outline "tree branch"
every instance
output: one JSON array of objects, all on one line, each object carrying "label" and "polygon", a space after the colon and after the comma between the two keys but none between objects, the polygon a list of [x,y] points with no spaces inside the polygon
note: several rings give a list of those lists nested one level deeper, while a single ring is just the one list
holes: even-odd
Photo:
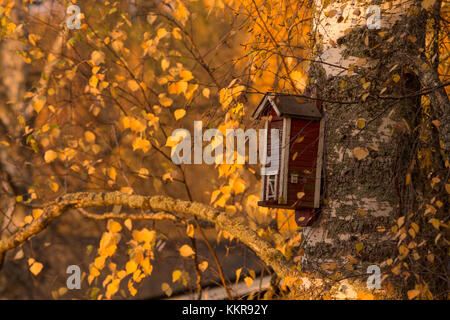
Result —
[{"label": "tree branch", "polygon": [[[48,205],[44,206],[44,211],[40,217],[5,239],[0,241],[0,257],[9,250],[19,246],[33,236],[41,232],[52,222],[61,215],[71,208],[77,208],[102,207],[118,205],[124,206],[135,209],[150,210],[154,212],[171,212],[173,220],[173,214],[186,215],[191,215],[215,224],[220,228],[226,231],[241,242],[250,248],[281,277],[292,277],[301,278],[300,274],[293,264],[287,261],[280,251],[277,250],[272,244],[258,236],[256,232],[251,229],[247,226],[240,223],[235,219],[228,217],[225,212],[202,203],[179,200],[164,196],[151,196],[131,195],[119,192],[98,193],[90,192],[78,192],[64,195]],[[153,217],[158,216],[162,217],[161,213],[154,213]]]}]

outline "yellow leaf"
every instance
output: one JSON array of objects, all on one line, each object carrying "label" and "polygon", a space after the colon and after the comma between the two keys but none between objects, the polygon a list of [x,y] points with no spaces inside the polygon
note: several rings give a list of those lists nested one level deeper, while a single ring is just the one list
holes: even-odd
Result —
[{"label": "yellow leaf", "polygon": [[42,215],[43,211],[42,209],[33,209],[32,214],[34,219],[37,219]]},{"label": "yellow leaf", "polygon": [[168,107],[172,105],[173,101],[171,98],[166,97],[164,93],[158,96],[160,104],[165,107]]},{"label": "yellow leaf", "polygon": [[298,192],[297,194],[297,198],[300,199],[302,199],[305,195],[305,193],[303,192]]},{"label": "yellow leaf", "polygon": [[131,274],[132,273],[136,270],[138,266],[134,260],[131,260],[126,263],[126,267],[125,267],[127,274]]},{"label": "yellow leaf", "polygon": [[129,126],[132,131],[137,132],[141,132],[145,131],[146,127],[142,122],[136,119],[133,118],[129,120]]},{"label": "yellow leaf", "polygon": [[156,232],[153,230],[151,231],[146,228],[144,228],[140,231],[136,230],[133,231],[132,235],[135,240],[139,242],[148,242],[146,243],[154,242],[154,241],[156,237]]},{"label": "yellow leaf", "polygon": [[208,88],[204,88],[202,92],[202,93],[204,97],[209,98],[210,96],[210,89]]},{"label": "yellow leaf", "polygon": [[439,230],[440,224],[439,220],[438,220],[434,218],[433,218],[429,220],[429,224],[430,222],[433,226],[435,228],[438,230]]},{"label": "yellow leaf", "polygon": [[145,168],[141,168],[138,173],[139,177],[146,179],[149,177],[149,170]]},{"label": "yellow leaf", "polygon": [[127,84],[130,90],[134,92],[138,91],[140,87],[138,82],[134,80],[129,80],[128,79]]},{"label": "yellow leaf", "polygon": [[358,254],[363,248],[363,244],[364,243],[360,242],[355,245],[356,251]]},{"label": "yellow leaf", "polygon": [[437,0],[423,0],[421,4],[424,9],[428,10],[432,8],[436,1]]},{"label": "yellow leaf", "polygon": [[175,270],[174,272],[173,270],[172,277],[172,282],[175,282],[181,278],[182,274],[183,273],[179,270]]},{"label": "yellow leaf", "polygon": [[360,117],[357,121],[357,126],[359,129],[363,129],[365,126],[365,119],[361,118]]},{"label": "yellow leaf", "polygon": [[100,273],[98,269],[96,268],[94,267],[96,266],[91,266],[90,269],[90,275],[95,278],[96,277],[100,275]]},{"label": "yellow leaf", "polygon": [[[164,71],[170,66],[170,62],[169,60],[164,58],[164,59],[161,60],[161,67],[163,70]],[[161,85],[164,83],[160,83]]]},{"label": "yellow leaf", "polygon": [[68,292],[68,288],[66,287],[61,287],[58,289],[58,293],[61,297],[62,296],[66,293]]},{"label": "yellow leaf", "polygon": [[94,88],[96,88],[99,80],[97,76],[95,75],[94,75],[90,77],[89,81],[89,85]]},{"label": "yellow leaf", "polygon": [[234,193],[237,194],[244,192],[246,185],[244,180],[240,178],[237,178],[234,182],[233,187]]},{"label": "yellow leaf", "polygon": [[150,140],[149,142],[147,139],[143,139],[139,137],[138,137],[136,138],[135,138],[132,145],[133,149],[133,151],[140,149],[145,153],[151,148]]},{"label": "yellow leaf", "polygon": [[406,183],[405,181],[406,185],[409,185],[411,181],[411,175],[409,172],[406,177]]},{"label": "yellow leaf", "polygon": [[58,156],[56,152],[52,150],[49,150],[45,152],[44,159],[47,164],[48,163],[53,162],[57,157]]},{"label": "yellow leaf", "polygon": [[305,137],[303,136],[299,138],[298,138],[295,143],[301,143],[303,141]]},{"label": "yellow leaf", "polygon": [[121,192],[129,194],[133,194],[134,190],[133,192],[133,188],[129,187],[121,187],[120,192]]},{"label": "yellow leaf", "polygon": [[58,183],[54,182],[55,181],[50,181],[49,184],[50,189],[54,192],[57,192],[59,190],[59,186]]},{"label": "yellow leaf", "polygon": [[247,277],[244,278],[245,284],[246,282],[247,287],[249,287],[253,284],[253,280],[252,278],[247,276]]},{"label": "yellow leaf", "polygon": [[366,216],[367,212],[363,209],[362,208],[358,208],[357,211],[357,212],[363,216]]},{"label": "yellow leaf", "polygon": [[374,298],[373,294],[361,291],[359,293],[358,291],[357,298],[359,300],[374,300]]},{"label": "yellow leaf", "polygon": [[186,245],[183,245],[179,250],[180,253],[182,257],[188,257],[196,253],[194,251],[190,246]]},{"label": "yellow leaf", "polygon": [[147,257],[140,262],[140,263],[145,274],[150,275],[152,273],[153,267],[150,263],[150,261],[149,257]]},{"label": "yellow leaf", "polygon": [[108,170],[108,175],[111,179],[115,181],[116,180],[117,174],[116,169],[114,167],[110,167]]},{"label": "yellow leaf", "polygon": [[33,217],[31,215],[27,215],[24,219],[24,223],[26,224],[30,224],[33,220]]},{"label": "yellow leaf", "polygon": [[361,160],[367,157],[369,153],[367,149],[362,147],[357,147],[353,149],[353,153],[355,157],[359,160]]},{"label": "yellow leaf", "polygon": [[42,108],[44,108],[45,103],[47,99],[45,97],[39,96],[34,98],[32,104],[34,109],[37,113],[41,112]]},{"label": "yellow leaf", "polygon": [[119,290],[119,286],[120,280],[118,279],[114,279],[107,287],[107,289],[105,294],[106,298],[110,299],[112,295],[113,295]]},{"label": "yellow leaf", "polygon": [[186,110],[184,109],[177,109],[176,111],[175,109],[174,116],[176,120],[178,120],[182,118],[186,115]]},{"label": "yellow leaf", "polygon": [[363,87],[366,91],[368,89],[371,83],[372,82],[365,82],[363,85]]},{"label": "yellow leaf", "polygon": [[236,270],[236,283],[240,282],[239,281],[240,275],[242,271],[242,268],[240,268]]},{"label": "yellow leaf", "polygon": [[400,254],[403,258],[407,256],[409,253],[409,249],[403,245],[401,245],[398,249]]},{"label": "yellow leaf", "polygon": [[92,143],[95,142],[96,138],[95,134],[90,131],[86,131],[84,134],[85,139],[88,143]]},{"label": "yellow leaf", "polygon": [[176,136],[169,136],[167,139],[165,146],[170,147],[174,147],[183,140],[184,137],[180,135],[178,137],[178,135]]},{"label": "yellow leaf", "polygon": [[407,293],[409,301],[410,300],[411,300],[417,297],[420,293],[420,291],[415,289],[416,290],[409,290]]},{"label": "yellow leaf", "polygon": [[212,192],[211,197],[210,203],[213,203],[217,198],[220,193],[220,190],[216,190]]},{"label": "yellow leaf", "polygon": [[214,204],[214,207],[225,207],[226,203],[230,196],[231,195],[224,195],[220,197],[218,201]]},{"label": "yellow leaf", "polygon": [[180,73],[180,75],[184,81],[188,81],[194,79],[193,75],[192,75],[191,71],[187,70],[182,70]]},{"label": "yellow leaf", "polygon": [[232,216],[233,215],[237,212],[236,206],[231,205],[227,205],[225,209],[227,214],[228,215]]},{"label": "yellow leaf", "polygon": [[174,38],[179,40],[183,38],[182,37],[180,31],[182,31],[178,28],[174,28],[172,32],[172,34]]},{"label": "yellow leaf", "polygon": [[111,232],[116,233],[116,232],[120,232],[122,229],[122,228],[121,224],[113,220],[109,220],[108,223],[107,229]]},{"label": "yellow leaf", "polygon": [[195,238],[194,237],[195,230],[193,225],[192,224],[188,224],[187,226],[187,230],[186,231],[187,235],[191,238]]},{"label": "yellow leaf", "polygon": [[204,272],[208,267],[208,262],[206,261],[204,261],[198,265],[198,266],[200,270],[200,271]]},{"label": "yellow leaf", "polygon": [[173,182],[173,178],[170,172],[166,173],[162,176],[163,183],[164,182],[168,181]]},{"label": "yellow leaf", "polygon": [[295,161],[298,155],[298,152],[295,152],[292,158],[292,161]]},{"label": "yellow leaf", "polygon": [[128,230],[131,230],[132,228],[132,223],[131,219],[126,219],[124,222],[124,224]]},{"label": "yellow leaf", "polygon": [[161,28],[157,30],[157,37],[160,39],[166,36],[168,33],[165,28]]},{"label": "yellow leaf", "polygon": [[132,283],[131,278],[128,283],[128,288],[130,292],[131,295],[134,296],[136,295],[137,291],[133,286],[133,281]]},{"label": "yellow leaf", "polygon": [[36,276],[41,272],[43,268],[43,264],[36,261],[32,258],[28,259],[29,269],[31,273],[35,275]]},{"label": "yellow leaf", "polygon": [[116,40],[112,42],[111,45],[114,51],[119,52],[123,49],[124,45],[124,43],[123,42],[119,40]]},{"label": "yellow leaf", "polygon": [[106,257],[104,256],[101,256],[97,257],[94,261],[94,266],[97,268],[95,269],[101,270],[103,269],[105,265],[105,261]]},{"label": "yellow leaf", "polygon": [[446,190],[449,195],[450,193],[450,184],[446,184],[445,187]]},{"label": "yellow leaf", "polygon": [[392,77],[394,82],[396,83],[399,82],[401,77],[397,74],[394,74]]},{"label": "yellow leaf", "polygon": [[99,51],[93,51],[91,55],[92,63],[93,61],[94,65],[99,65],[105,61],[105,54],[103,52]]},{"label": "yellow leaf", "polygon": [[188,87],[188,83],[184,81],[178,81],[180,82],[171,83],[168,88],[168,92],[171,94],[176,94],[185,93]]},{"label": "yellow leaf", "polygon": [[161,288],[165,294],[169,297],[171,296],[173,291],[172,290],[169,284],[165,282],[161,284]]}]

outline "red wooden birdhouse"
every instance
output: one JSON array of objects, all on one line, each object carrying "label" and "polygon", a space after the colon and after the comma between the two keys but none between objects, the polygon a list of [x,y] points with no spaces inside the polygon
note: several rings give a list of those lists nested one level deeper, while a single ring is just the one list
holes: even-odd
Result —
[{"label": "red wooden birdhouse", "polygon": [[295,209],[297,225],[304,226],[311,224],[320,205],[322,163],[324,139],[324,123],[320,109],[320,103],[311,99],[300,98],[292,95],[267,93],[264,97],[253,114],[253,119],[265,120],[265,128],[267,132],[267,141],[265,146],[267,154],[271,154],[271,129],[279,129],[279,149],[278,158],[273,161],[279,161],[279,170],[262,176],[261,193],[261,200],[258,204],[264,207],[276,208]]}]

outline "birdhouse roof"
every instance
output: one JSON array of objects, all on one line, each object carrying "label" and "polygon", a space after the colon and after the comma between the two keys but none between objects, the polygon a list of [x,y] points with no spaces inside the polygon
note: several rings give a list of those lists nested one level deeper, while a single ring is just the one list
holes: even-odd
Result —
[{"label": "birdhouse roof", "polygon": [[320,110],[318,109],[315,101],[311,99],[303,98],[294,95],[282,94],[275,94],[267,93],[261,101],[252,116],[252,118],[256,119],[260,119],[261,117],[268,108],[272,108],[276,113],[280,117],[286,116],[291,117],[314,119],[320,119],[322,116]]}]

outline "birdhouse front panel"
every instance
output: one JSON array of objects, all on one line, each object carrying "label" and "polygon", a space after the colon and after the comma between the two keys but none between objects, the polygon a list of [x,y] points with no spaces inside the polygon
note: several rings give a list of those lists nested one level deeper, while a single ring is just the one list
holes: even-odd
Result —
[{"label": "birdhouse front panel", "polygon": [[[263,201],[272,204],[277,204],[280,196],[280,189],[279,185],[280,181],[280,170],[276,174],[266,175],[262,176],[262,188],[261,192]],[[279,129],[279,139],[281,139],[283,132],[283,119],[276,117],[270,121],[267,121],[267,129],[268,133],[267,138],[266,152],[269,157],[271,156],[272,144],[270,130],[273,129]],[[271,163],[267,163],[266,167],[280,167],[280,157],[272,159]],[[277,153],[281,154],[280,149]]]}]

